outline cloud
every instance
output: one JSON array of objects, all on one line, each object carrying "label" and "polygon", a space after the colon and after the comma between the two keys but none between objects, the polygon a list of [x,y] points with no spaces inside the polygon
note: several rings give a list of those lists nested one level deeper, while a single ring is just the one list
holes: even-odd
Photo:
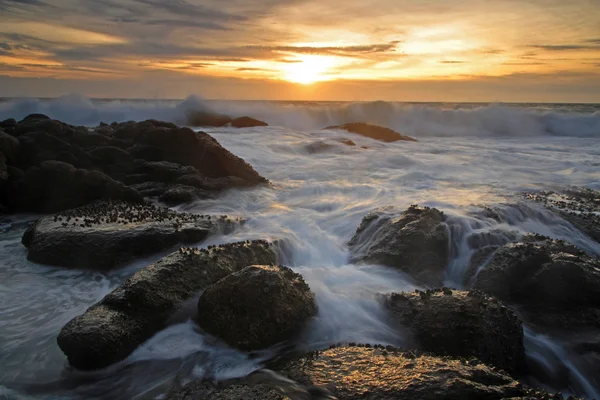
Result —
[{"label": "cloud", "polygon": [[[310,60],[327,65],[322,75],[341,80],[364,79],[375,81],[410,79],[468,79],[452,73],[493,76],[509,72],[534,69],[522,66],[538,65],[535,71],[552,71],[565,67],[575,70],[597,71],[596,60],[584,63],[600,45],[597,28],[600,16],[593,3],[598,0],[583,0],[577,4],[556,0],[513,0],[483,4],[478,0],[444,1],[373,0],[370,4],[357,0],[333,0],[329,2],[313,0],[0,0],[1,23],[0,28],[0,61],[29,63],[26,76],[34,76],[36,67],[64,80],[74,75],[83,80],[88,69],[96,81],[100,73],[111,71],[133,80],[139,75],[153,74],[162,77],[168,74],[199,80],[211,75],[252,78],[261,75],[279,80],[282,74],[266,71],[298,67]],[[573,29],[571,16],[577,13],[578,28]],[[48,63],[53,68],[33,66]],[[327,56],[323,60],[308,55]],[[570,62],[558,62],[568,57]]]},{"label": "cloud", "polygon": [[548,51],[570,51],[585,50],[589,50],[600,49],[600,46],[572,44],[568,45],[552,45],[546,44],[548,45],[530,45],[527,47]]},{"label": "cloud", "polygon": [[236,69],[236,71],[242,72],[245,71],[254,71],[259,72],[257,71],[271,72],[274,70],[272,69],[265,68],[247,67],[241,67]]},{"label": "cloud", "polygon": [[314,46],[245,46],[249,49],[266,51],[271,52],[277,52],[301,54],[320,55],[356,56],[355,55],[379,53],[386,53],[396,51],[399,41],[393,41],[388,43],[382,44],[359,45],[351,46],[328,46],[324,47]]},{"label": "cloud", "polygon": [[543,62],[537,61],[527,62],[511,61],[507,61],[509,62],[505,62],[501,63],[501,65],[514,66],[531,66],[542,65],[546,65],[548,64]]},{"label": "cloud", "polygon": [[482,53],[485,54],[489,54],[493,55],[502,54],[506,52],[506,50],[498,49],[490,49],[486,50],[483,50]]},{"label": "cloud", "polygon": [[133,1],[148,6],[153,10],[162,10],[175,15],[191,18],[203,18],[217,20],[244,21],[245,17],[216,10],[200,5],[187,3],[185,0],[135,0]]},{"label": "cloud", "polygon": [[0,0],[0,9],[7,9],[11,7],[36,6],[47,6],[48,4],[40,0]]}]

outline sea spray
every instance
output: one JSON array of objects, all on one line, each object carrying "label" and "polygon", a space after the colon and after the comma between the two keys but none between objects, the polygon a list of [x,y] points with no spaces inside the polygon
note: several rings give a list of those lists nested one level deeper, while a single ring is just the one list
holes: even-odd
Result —
[{"label": "sea spray", "polygon": [[280,102],[258,101],[209,101],[197,96],[191,96],[184,100],[161,100],[89,99],[76,93],[53,99],[9,99],[0,102],[0,120],[11,118],[20,119],[31,113],[41,113],[68,123],[79,125],[94,126],[102,122],[122,122],[132,120],[158,119],[185,125],[188,113],[197,112],[215,112],[229,115],[233,117],[249,116],[266,121],[269,125],[285,127],[296,130],[311,131],[351,122],[366,122],[384,126],[413,137],[461,137],[465,136],[517,138],[547,136],[597,137],[600,133],[600,107],[596,105],[551,106],[540,104],[460,104],[377,102]]}]

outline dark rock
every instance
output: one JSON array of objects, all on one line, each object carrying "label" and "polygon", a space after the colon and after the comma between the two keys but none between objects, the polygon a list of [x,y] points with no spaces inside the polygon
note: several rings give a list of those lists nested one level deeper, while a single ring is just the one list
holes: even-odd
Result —
[{"label": "dark rock", "polygon": [[159,200],[170,206],[173,206],[185,203],[191,202],[200,198],[205,198],[210,197],[209,193],[196,188],[191,186],[181,185],[172,186],[160,196]]},{"label": "dark rock", "polygon": [[383,302],[398,325],[409,330],[422,350],[439,355],[468,358],[475,357],[487,364],[498,367],[512,374],[517,374],[522,371],[525,364],[522,323],[515,313],[499,301],[480,292],[453,291],[446,288],[429,291],[386,295]]},{"label": "dark rock", "polygon": [[[225,149],[212,137],[202,132],[198,133],[186,128],[180,128],[172,123],[150,120],[137,123],[133,121],[97,127],[93,132],[84,127],[76,127],[51,119],[34,115],[27,118],[16,126],[18,137],[17,150],[11,153],[19,154],[19,158],[8,157],[8,162],[23,170],[38,166],[47,161],[57,161],[72,165],[76,168],[93,171],[97,179],[102,173],[115,180],[130,185],[147,184],[152,195],[162,195],[167,191],[147,182],[162,182],[176,185],[165,200],[173,203],[191,200],[198,197],[209,197],[205,191],[214,192],[234,187],[246,187],[269,182],[262,177],[246,162]],[[39,204],[35,204],[36,210],[29,210],[25,207],[35,202],[27,198],[35,197],[23,178],[22,182],[11,183],[8,188],[4,185],[0,197],[12,207],[21,211],[39,211]],[[3,144],[14,145],[15,141],[3,133],[0,137],[0,148],[4,154]],[[68,207],[82,205],[77,198],[94,196],[79,195]],[[43,208],[47,211],[57,211],[57,206]],[[196,189],[184,188],[178,185],[192,186]],[[20,199],[26,200],[23,204],[18,204]],[[86,147],[87,153],[79,145]],[[8,182],[5,176],[3,182]],[[55,191],[61,191],[59,186]]]},{"label": "dark rock", "polygon": [[7,164],[16,164],[19,158],[20,144],[18,140],[14,137],[0,130],[0,151],[4,156],[6,160]]},{"label": "dark rock", "polygon": [[385,142],[392,142],[404,140],[405,141],[411,141],[416,142],[417,140],[408,136],[403,135],[391,129],[385,127],[363,123],[349,123],[339,126],[332,126],[324,129],[342,129],[352,133],[358,134],[362,136],[368,137]]},{"label": "dark rock", "polygon": [[526,193],[522,195],[528,200],[537,202],[542,204],[547,208],[553,211],[584,233],[600,244],[600,192],[585,188],[574,187],[570,187],[560,191],[545,191],[534,193]]},{"label": "dark rock", "polygon": [[175,182],[179,184],[196,187],[196,188],[209,191],[219,191],[230,188],[245,186],[245,182],[241,178],[229,176],[230,177],[210,178],[196,174],[185,175],[178,178]]},{"label": "dark rock", "polygon": [[434,208],[411,206],[401,216],[396,218],[392,215],[379,210],[364,217],[356,233],[349,243],[352,263],[388,265],[406,273],[418,282],[434,286],[441,286],[449,256],[448,231],[443,213]]},{"label": "dark rock", "polygon": [[35,114],[30,114],[21,120],[19,123],[41,120],[48,120],[50,119],[47,115],[38,113],[33,113]]},{"label": "dark rock", "polygon": [[192,174],[198,174],[198,171],[194,167],[181,165],[176,163],[163,161],[139,161],[136,166],[135,171],[136,174],[144,174],[147,178],[148,181],[155,181],[169,183],[176,181],[181,176]]},{"label": "dark rock", "polygon": [[0,188],[8,181],[9,177],[7,166],[7,161],[5,157],[1,152],[0,154]]},{"label": "dark rock", "polygon": [[125,176],[125,178],[121,179],[125,184],[130,185],[135,185],[144,183],[148,182],[152,182],[152,178],[150,175],[146,174],[133,174]]},{"label": "dark rock", "polygon": [[231,176],[241,178],[249,186],[267,182],[267,180],[260,176],[248,163],[226,150],[213,138],[209,135],[201,132],[197,133],[187,128],[155,128],[145,131],[138,139],[139,144],[153,148],[153,156],[162,161],[166,161],[196,168],[202,175],[214,178]]},{"label": "dark rock", "polygon": [[200,298],[198,305],[198,319],[200,327],[209,333],[222,339],[231,346],[246,350],[255,350],[267,348],[281,342],[289,340],[300,332],[310,318],[316,315],[317,309],[314,297],[301,275],[286,267],[255,265],[230,275],[207,289]]},{"label": "dark rock", "polygon": [[525,321],[545,326],[574,330],[580,327],[600,328],[600,260],[589,256],[571,244],[542,237],[538,235],[524,236],[522,242],[505,245],[496,252],[484,269],[480,271],[473,287],[491,294],[508,303],[521,306]]},{"label": "dark rock", "polygon": [[[228,385],[217,386],[210,382],[200,381],[193,382],[178,390],[173,391],[167,395],[166,400],[261,400],[296,400],[294,397],[284,396],[282,392],[274,387],[262,384],[250,385],[242,383],[236,383]],[[307,400],[312,400],[312,398],[307,398]]]},{"label": "dark rock", "polygon": [[95,149],[89,151],[88,154],[94,159],[94,163],[101,166],[105,168],[109,167],[115,164],[127,164],[133,162],[132,156],[127,152],[121,148],[109,146],[99,147]]},{"label": "dark rock", "polygon": [[143,121],[138,123],[131,121],[119,124],[114,128],[113,134],[113,138],[123,140],[129,141],[133,141],[137,139],[144,131],[150,129],[152,129],[156,126],[149,120],[147,121]]},{"label": "dark rock", "polygon": [[26,173],[22,170],[16,167],[8,165],[7,169],[9,176],[9,181],[15,182],[26,178]]},{"label": "dark rock", "polygon": [[111,199],[138,202],[142,201],[141,196],[134,190],[125,186],[121,183],[113,180],[100,172],[78,169],[69,164],[57,161],[45,161],[38,167],[32,167],[27,170],[25,178],[18,181],[11,185],[11,196],[6,199],[8,204],[14,211],[54,212],[83,205],[99,199]]},{"label": "dark rock", "polygon": [[168,184],[161,182],[144,182],[142,183],[132,184],[129,186],[139,192],[142,196],[147,197],[152,197],[159,196],[166,192],[170,187]]},{"label": "dark rock", "polygon": [[124,359],[141,344],[167,325],[170,316],[198,293],[230,274],[253,264],[276,264],[276,253],[273,246],[264,241],[254,241],[216,246],[208,250],[183,249],[170,255],[155,263],[140,270],[97,304],[88,309],[86,313],[73,319],[63,328],[58,337],[58,345],[66,355],[71,365],[78,369],[87,370],[99,369]]},{"label": "dark rock", "polygon": [[20,144],[20,157],[19,166],[25,169],[31,166],[37,166],[46,161],[61,161],[72,165],[78,168],[90,168],[92,164],[90,156],[77,146],[69,144],[68,142],[50,134],[43,132],[34,132],[24,134],[18,137]]},{"label": "dark rock", "polygon": [[472,232],[467,235],[467,243],[471,249],[479,249],[490,246],[501,246],[508,243],[513,242],[518,240],[522,234],[518,231],[510,231],[498,229],[491,230],[480,232]]},{"label": "dark rock", "polygon": [[186,113],[187,125],[192,126],[196,126],[203,127],[201,126],[212,127],[221,127],[226,125],[232,122],[231,117],[221,114],[205,111],[191,111],[191,110]]},{"label": "dark rock", "polygon": [[103,135],[106,137],[111,138],[114,132],[114,130],[111,126],[107,125],[99,125],[101,126],[95,128],[94,131],[95,133]]},{"label": "dark rock", "polygon": [[0,207],[3,212],[9,213],[12,210],[7,205],[14,201],[10,199],[14,198],[14,186],[20,181],[26,178],[25,172],[13,166],[7,166],[1,152],[0,154]]},{"label": "dark rock", "polygon": [[210,388],[207,383],[197,382],[167,396],[167,400],[198,400],[271,399],[275,400],[326,399],[351,400],[359,399],[372,400],[453,400],[476,399],[497,400],[525,395],[527,391],[522,385],[507,375],[480,363],[404,353],[394,350],[388,351],[377,348],[355,347],[336,347],[325,351],[313,353],[286,363],[277,370],[292,381],[275,377],[271,374],[252,374],[245,379],[223,387]]},{"label": "dark rock", "polygon": [[233,119],[231,122],[231,126],[236,128],[240,128],[259,127],[268,126],[268,124],[262,121],[250,117],[244,116],[246,117],[241,117]]},{"label": "dark rock", "polygon": [[136,144],[125,149],[135,158],[142,160],[159,162],[165,160],[161,160],[162,155],[162,151],[158,147],[140,144]]},{"label": "dark rock", "polygon": [[43,132],[48,134],[65,140],[71,138],[74,134],[74,128],[67,124],[62,123],[61,121],[49,119],[25,119],[18,124],[14,131],[15,135],[18,136],[28,133],[39,132]]},{"label": "dark rock", "polygon": [[75,135],[72,141],[72,143],[84,148],[104,146],[107,146],[110,139],[102,134],[91,132],[84,133]]},{"label": "dark rock", "polygon": [[202,241],[209,235],[219,233],[230,233],[237,226],[236,221],[228,218],[221,218],[174,212],[168,209],[145,204],[101,201],[54,215],[42,217],[29,229],[27,245],[29,251],[28,259],[40,263],[59,266],[108,269],[147,255],[166,249],[180,243],[193,243]]},{"label": "dark rock", "polygon": [[112,147],[116,147],[124,150],[129,148],[130,146],[130,142],[123,140],[119,139],[111,138],[107,144],[108,146]]},{"label": "dark rock", "polygon": [[11,118],[0,122],[0,128],[5,130],[5,132],[10,133],[14,131],[14,130],[17,126],[18,125],[16,120],[12,118]]},{"label": "dark rock", "polygon": [[473,284],[477,277],[479,271],[490,261],[492,256],[499,246],[487,246],[474,251],[470,258],[468,267],[465,273],[463,283],[465,287],[470,288]]}]

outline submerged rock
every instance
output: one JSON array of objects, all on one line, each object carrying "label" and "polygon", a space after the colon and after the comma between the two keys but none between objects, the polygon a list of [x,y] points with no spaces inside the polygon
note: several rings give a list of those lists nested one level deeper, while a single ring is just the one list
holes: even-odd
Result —
[{"label": "submerged rock", "polygon": [[317,154],[329,152],[340,147],[322,140],[321,141],[317,141],[312,143],[310,143],[304,146],[304,150],[309,154]]},{"label": "submerged rock", "polygon": [[267,348],[291,338],[299,333],[310,318],[316,315],[317,309],[314,297],[301,275],[286,267],[254,265],[228,276],[206,290],[199,299],[198,308],[198,319],[200,327],[209,333],[222,339],[232,346],[245,350],[255,350]]},{"label": "submerged rock", "polygon": [[378,348],[341,347],[315,353],[286,362],[277,369],[285,378],[259,371],[244,379],[226,383],[221,387],[210,386],[208,382],[195,382],[167,396],[168,400],[190,400],[217,399],[222,400],[247,399],[251,400],[266,399],[280,400],[323,399],[353,400],[357,399],[376,400],[392,399],[399,400],[427,400],[502,399],[527,395],[528,391],[519,383],[507,375],[480,363],[399,352],[393,349]]},{"label": "submerged rock", "polygon": [[369,137],[384,142],[407,141],[411,141],[416,142],[417,140],[411,137],[403,135],[391,129],[385,127],[363,123],[349,123],[337,126],[331,126],[324,129],[342,129],[352,133],[358,134],[362,136]]},{"label": "submerged rock", "polygon": [[385,295],[384,303],[398,325],[409,330],[422,350],[441,355],[470,358],[475,357],[487,364],[498,367],[512,374],[516,374],[522,371],[525,364],[522,323],[515,313],[499,301],[480,292],[455,291],[446,288],[428,291]]},{"label": "submerged rock", "polygon": [[157,262],[141,269],[98,303],[87,310],[84,314],[73,319],[62,329],[58,337],[58,345],[67,357],[70,364],[77,369],[88,370],[101,369],[126,358],[141,344],[167,325],[169,318],[188,301],[200,292],[230,274],[253,264],[267,265],[276,263],[276,252],[272,244],[260,240],[250,242],[236,243],[213,247],[209,249],[181,249]]},{"label": "submerged rock", "polygon": [[355,263],[384,265],[393,267],[409,275],[418,282],[434,286],[441,286],[449,254],[449,235],[445,220],[444,214],[435,208],[411,206],[400,217],[396,217],[381,210],[375,211],[364,217],[356,233],[349,243],[351,254],[351,262]]},{"label": "submerged rock", "polygon": [[192,243],[201,241],[211,234],[231,232],[240,222],[223,216],[217,217],[174,212],[166,208],[156,207],[148,204],[102,201],[78,208],[43,217],[33,224],[24,235],[23,243],[28,249],[28,260],[50,265],[85,268],[108,269],[131,261],[136,258],[158,252],[180,243]]},{"label": "submerged rock", "polygon": [[600,328],[600,260],[589,256],[581,250],[566,242],[554,240],[536,235],[528,235],[523,238],[522,242],[508,244],[500,248],[485,267],[479,273],[473,287],[488,293],[506,302],[521,306],[526,321],[549,327],[558,327],[570,330],[575,330],[581,327],[592,327],[596,329]]}]

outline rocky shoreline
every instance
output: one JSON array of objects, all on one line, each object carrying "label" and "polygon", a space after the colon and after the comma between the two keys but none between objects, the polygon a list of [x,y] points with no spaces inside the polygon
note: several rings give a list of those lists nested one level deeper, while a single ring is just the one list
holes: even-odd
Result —
[{"label": "rocky shoreline", "polygon": [[[352,343],[308,354],[281,353],[263,369],[241,379],[216,383],[204,380],[170,390],[167,399],[466,399],[549,399],[558,397],[522,384],[529,371],[524,345],[524,325],[540,332],[559,332],[566,335],[600,330],[600,260],[571,243],[531,234],[507,234],[497,240],[472,237],[469,243],[473,252],[462,287],[445,287],[451,255],[452,221],[439,209],[414,205],[405,210],[378,209],[365,216],[348,244],[350,262],[360,266],[381,265],[401,272],[423,289],[408,293],[380,293],[380,301],[394,330],[411,338],[409,347],[400,349],[375,343],[359,346]],[[231,233],[244,222],[242,218],[181,213],[149,203],[153,199],[172,205],[220,194],[223,190],[269,184],[247,162],[227,151],[210,135],[158,121],[102,125],[92,129],[71,126],[42,115],[32,115],[20,122],[4,121],[0,133],[0,202],[6,211],[54,213],[41,217],[25,233],[22,240],[31,261],[47,265],[104,270],[117,267],[137,258],[185,244],[199,244],[211,235]],[[152,336],[169,325],[171,317],[191,302],[197,303],[191,316],[200,330],[231,347],[246,351],[280,348],[295,349],[297,339],[319,313],[315,295],[299,273],[281,265],[285,251],[281,241],[255,240],[206,247],[182,247],[160,260],[141,269],[81,315],[66,324],[56,340],[73,368],[87,371],[100,370],[122,361]],[[600,193],[589,190],[569,189],[563,192],[544,192],[523,195],[524,201],[546,208],[598,242]],[[206,122],[219,126],[237,121],[222,117]],[[592,358],[600,354],[594,345],[582,350]],[[490,209],[480,210],[493,220],[503,216]],[[236,123],[242,127],[260,123],[248,118]]]},{"label": "rocky shoreline", "polygon": [[247,163],[224,148],[208,134],[177,126],[171,123],[152,120],[137,122],[102,124],[94,128],[72,126],[39,114],[33,114],[19,122],[8,120],[0,123],[0,176],[0,204],[6,211],[23,212],[55,212],[84,205],[96,200],[116,200],[142,202],[144,196],[159,197],[172,206],[216,194],[226,189],[268,184],[268,180],[261,176]]}]

